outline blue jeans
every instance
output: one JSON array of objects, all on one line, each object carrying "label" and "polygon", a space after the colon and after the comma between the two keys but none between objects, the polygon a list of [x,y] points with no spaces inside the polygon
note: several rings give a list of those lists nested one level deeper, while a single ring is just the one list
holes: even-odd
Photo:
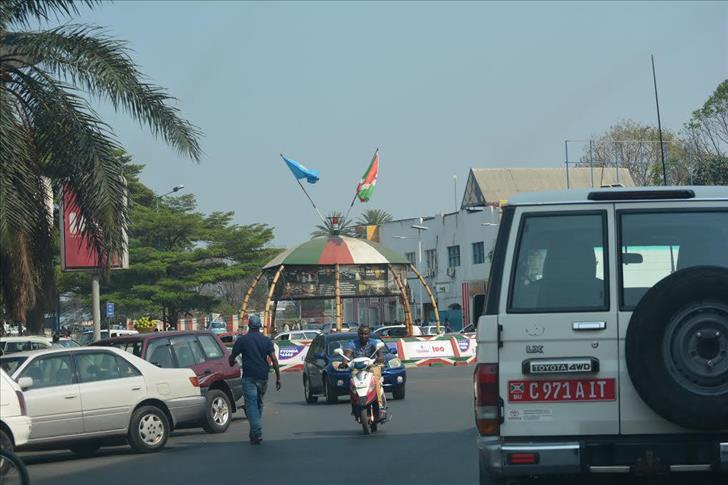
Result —
[{"label": "blue jeans", "polygon": [[263,398],[267,389],[267,380],[258,379],[247,377],[242,377],[243,394],[245,405],[245,410],[250,427],[249,438],[262,437],[262,424]]}]

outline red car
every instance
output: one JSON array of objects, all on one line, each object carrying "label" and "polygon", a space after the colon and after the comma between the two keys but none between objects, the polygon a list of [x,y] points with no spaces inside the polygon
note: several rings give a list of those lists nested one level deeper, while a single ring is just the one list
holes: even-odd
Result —
[{"label": "red car", "polygon": [[174,331],[172,332],[158,332],[132,335],[101,340],[90,345],[97,346],[113,346],[131,353],[163,368],[191,368],[197,375],[200,387],[207,400],[207,412],[201,425],[208,433],[221,433],[226,431],[231,421],[231,414],[237,410],[236,402],[242,398],[241,368],[235,366],[231,367],[228,363],[229,350],[216,335],[208,331]]}]

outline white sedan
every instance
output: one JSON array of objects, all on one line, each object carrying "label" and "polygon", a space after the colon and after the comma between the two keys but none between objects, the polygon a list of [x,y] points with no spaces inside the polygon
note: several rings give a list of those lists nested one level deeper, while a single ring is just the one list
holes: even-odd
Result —
[{"label": "white sedan", "polygon": [[32,430],[28,443],[20,448],[68,448],[80,455],[93,455],[100,446],[125,439],[136,452],[154,452],[164,446],[171,431],[179,425],[199,422],[205,414],[205,399],[201,394],[197,377],[192,369],[160,368],[122,350],[110,347],[80,347],[16,353],[0,358],[0,366],[23,387],[28,414],[32,420]]}]

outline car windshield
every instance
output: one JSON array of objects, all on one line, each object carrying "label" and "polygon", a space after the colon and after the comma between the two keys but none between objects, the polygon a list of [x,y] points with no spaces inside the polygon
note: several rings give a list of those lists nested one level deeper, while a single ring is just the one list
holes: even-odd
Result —
[{"label": "car windshield", "polygon": [[211,328],[217,328],[215,329],[222,328],[226,328],[226,323],[224,322],[211,322],[210,327]]},{"label": "car windshield", "polygon": [[[82,345],[86,345],[94,341],[94,333],[95,332],[91,331],[90,332],[86,332],[81,336],[80,340],[80,344]],[[108,337],[108,331],[106,330],[101,330],[100,335],[100,339],[107,339]]]},{"label": "car windshield", "polygon": [[12,375],[15,371],[28,357],[5,357],[0,360],[0,366],[8,375]]},{"label": "car windshield", "polygon": [[61,340],[58,342],[62,347],[67,348],[76,347],[80,346],[80,344],[74,340],[70,339],[64,339],[66,340]]},{"label": "car windshield", "polygon": [[327,345],[327,355],[334,355],[334,350],[338,348],[344,348],[348,343],[352,342],[352,338],[348,337],[348,338],[337,339],[335,340],[330,340]]}]

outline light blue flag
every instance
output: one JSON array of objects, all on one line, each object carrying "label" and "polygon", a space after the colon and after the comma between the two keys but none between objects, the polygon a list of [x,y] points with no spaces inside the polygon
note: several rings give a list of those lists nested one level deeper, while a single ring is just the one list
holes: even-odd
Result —
[{"label": "light blue flag", "polygon": [[290,160],[285,157],[281,154],[282,158],[297,180],[306,179],[308,183],[312,184],[316,183],[319,179],[319,171],[317,170],[308,169],[298,162],[294,160]]}]

